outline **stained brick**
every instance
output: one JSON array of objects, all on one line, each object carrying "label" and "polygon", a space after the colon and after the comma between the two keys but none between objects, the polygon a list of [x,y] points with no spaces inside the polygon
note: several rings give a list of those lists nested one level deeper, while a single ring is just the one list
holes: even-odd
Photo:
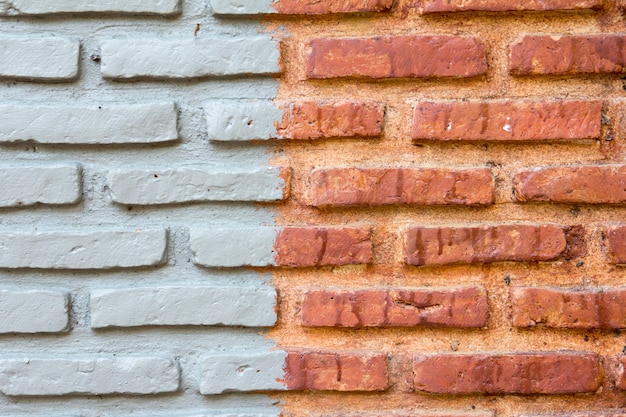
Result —
[{"label": "stained brick", "polygon": [[345,13],[359,13],[370,12],[374,13],[388,11],[393,6],[393,0],[350,0],[346,1],[326,0],[318,0],[314,2],[304,2],[300,0],[211,0],[210,4],[215,15],[239,15],[270,14],[274,13],[298,15],[334,14]]},{"label": "stained brick", "polygon": [[302,304],[302,325],[307,326],[319,326],[357,328],[364,327],[406,327],[410,326],[473,327],[485,327],[488,314],[487,294],[483,288],[468,287],[455,289],[415,289],[405,288],[382,290],[328,290],[310,291],[305,294]]},{"label": "stained brick", "polygon": [[418,356],[414,360],[415,387],[417,391],[440,394],[469,394],[474,393],[491,394],[560,394],[594,392],[598,389],[600,380],[599,360],[597,354],[587,353],[546,352],[542,353],[484,354]]},{"label": "stained brick", "polygon": [[487,11],[491,12],[514,11],[542,11],[561,10],[584,9],[593,9],[600,8],[603,4],[603,0],[425,0],[422,9],[423,13],[455,12],[468,11]]},{"label": "stained brick", "polygon": [[323,38],[311,40],[307,47],[307,58],[306,73],[308,78],[318,78],[361,77],[378,79],[385,78],[429,77],[471,77],[480,75],[486,72],[487,66],[484,48],[476,38],[449,36],[400,36],[396,37],[350,38]]},{"label": "stained brick", "polygon": [[417,227],[409,230],[407,240],[407,263],[411,265],[438,265],[456,263],[485,263],[511,261],[526,262],[547,261],[556,259],[566,250],[567,244],[563,229],[552,225],[500,225],[496,226],[466,227]]},{"label": "stained brick", "polygon": [[493,177],[488,169],[419,169],[397,168],[333,168],[313,170],[309,187],[311,204],[315,206],[386,205],[399,204],[420,205],[489,205],[494,203],[495,196]]},{"label": "stained brick", "polygon": [[596,101],[569,100],[571,101],[495,101],[473,102],[421,102],[416,105],[414,115],[412,136],[414,140],[471,141],[538,141],[568,139],[591,139],[600,137],[602,102]]}]

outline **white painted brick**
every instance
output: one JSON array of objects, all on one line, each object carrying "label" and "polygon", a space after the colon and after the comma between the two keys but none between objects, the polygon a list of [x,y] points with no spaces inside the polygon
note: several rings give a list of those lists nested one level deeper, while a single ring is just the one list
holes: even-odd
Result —
[{"label": "white painted brick", "polygon": [[244,15],[263,14],[274,13],[278,12],[271,6],[275,3],[275,0],[210,0],[210,4],[214,14],[217,15]]},{"label": "white painted brick", "polygon": [[276,124],[282,122],[283,112],[270,101],[254,101],[252,102],[231,100],[205,103],[204,107],[207,123],[208,136],[211,141],[242,141],[274,139],[278,137]]},{"label": "white painted brick", "polygon": [[206,170],[182,168],[176,169],[136,170],[116,170],[110,174],[107,182],[113,201],[122,204],[131,204],[148,205],[206,201],[251,201],[262,202],[282,200],[285,196],[286,190],[285,180],[281,176],[281,169],[273,167],[266,167],[243,170]]},{"label": "white painted brick", "polygon": [[202,374],[200,384],[200,393],[205,394],[219,394],[227,392],[237,392],[267,390],[286,390],[285,386],[277,381],[284,380],[285,374],[284,368],[287,355],[285,351],[274,351],[272,352],[241,352],[213,354],[204,358],[202,362]]},{"label": "white painted brick", "polygon": [[180,0],[66,0],[6,0],[0,2],[0,14],[11,15],[37,15],[71,13],[102,13],[121,14],[125,13],[142,14],[151,14],[168,15],[180,13],[181,9]]},{"label": "white painted brick", "polygon": [[19,166],[5,167],[0,167],[0,207],[14,207],[34,205],[38,203],[59,205],[64,204],[75,204],[81,200],[82,194],[81,168],[77,165],[54,165],[52,166],[35,166],[23,167]]},{"label": "white painted brick", "polygon": [[269,227],[252,227],[248,228],[216,228],[205,230],[192,230],[190,240],[191,247],[194,257],[194,262],[199,265],[210,267],[266,266],[274,265],[274,243],[276,239],[276,229]]},{"label": "white painted brick", "polygon": [[93,395],[116,394],[152,394],[177,391],[179,387],[180,372],[177,363],[172,359],[158,356],[134,357],[123,357],[104,356],[88,358],[66,358],[56,357],[40,358],[0,358],[0,391],[9,396],[35,396],[80,394]]},{"label": "white painted brick", "polygon": [[279,44],[268,36],[257,36],[242,38],[235,37],[227,38],[168,40],[158,39],[114,39],[103,41],[101,45],[102,64],[101,68],[103,77],[117,79],[152,78],[191,78],[217,76],[226,76],[250,74],[265,75],[280,73],[279,60]]},{"label": "white painted brick", "polygon": [[122,268],[159,265],[166,261],[167,230],[144,230],[140,231],[43,232],[25,233],[0,233],[0,268],[38,268],[61,269],[99,269]]},{"label": "white painted brick", "polygon": [[36,36],[22,37],[4,37],[0,38],[0,78],[26,79],[40,81],[54,81],[71,80],[77,77],[79,64],[79,55],[80,45],[77,40],[61,37],[40,37]]},{"label": "white painted brick", "polygon": [[3,116],[0,120],[0,142],[14,142],[32,140],[41,143],[80,144],[112,144],[135,143],[152,143],[176,140],[178,136],[178,116],[175,102],[129,105],[108,105],[84,107],[62,105],[50,106],[0,105],[0,112]]},{"label": "white painted brick", "polygon": [[62,332],[68,330],[68,312],[69,296],[66,292],[36,290],[22,291],[0,290],[0,333],[19,333]]},{"label": "white painted brick", "polygon": [[270,287],[226,287],[183,286],[175,287],[116,289],[103,289],[91,291],[91,328],[144,326],[149,325],[216,325],[261,327],[274,325],[276,321],[276,291]]}]

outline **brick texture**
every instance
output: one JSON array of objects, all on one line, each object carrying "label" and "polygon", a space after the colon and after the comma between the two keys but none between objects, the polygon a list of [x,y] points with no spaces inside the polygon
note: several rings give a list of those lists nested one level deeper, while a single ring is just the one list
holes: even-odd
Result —
[{"label": "brick texture", "polygon": [[626,166],[619,166],[610,165],[606,166],[582,166],[543,168],[538,170],[521,172],[514,177],[514,187],[516,199],[521,202],[532,201],[545,201],[559,203],[615,204],[626,202]]},{"label": "brick texture", "polygon": [[285,385],[290,390],[333,391],[383,391],[387,389],[388,383],[387,356],[383,354],[350,352],[346,351],[337,352],[307,351],[293,350],[288,352],[285,369]]},{"label": "brick texture", "polygon": [[461,227],[431,228],[417,227],[409,230],[407,237],[407,263],[411,265],[440,265],[454,263],[485,263],[511,261],[516,262],[525,262],[548,261],[555,259],[562,255],[566,248],[567,243],[563,229],[552,225],[535,226],[529,225],[500,225],[466,228]]},{"label": "brick texture", "polygon": [[617,226],[615,227],[610,227],[608,230],[608,248],[610,255],[610,262],[617,264],[626,264],[626,226]]},{"label": "brick texture", "polygon": [[575,290],[544,288],[516,288],[511,290],[511,302],[513,310],[512,323],[518,327],[526,327],[541,326],[557,328],[569,328],[592,329],[596,328],[609,329],[618,329],[626,327],[626,312],[624,306],[626,291],[622,289],[580,290]]},{"label": "brick texture", "polygon": [[313,39],[307,44],[307,58],[306,71],[307,77],[320,79],[345,77],[386,78],[429,77],[471,77],[485,74],[487,67],[484,48],[476,38],[445,36],[430,36],[410,37],[397,37]]},{"label": "brick texture", "polygon": [[600,135],[602,102],[596,101],[519,101],[493,102],[460,102],[444,103],[426,102],[418,103],[415,108],[412,134],[413,140],[504,141],[540,141],[566,139],[585,139],[598,138]]},{"label": "brick texture", "polygon": [[355,13],[371,13],[388,11],[393,6],[393,0],[352,0],[339,2],[331,0],[324,0],[312,2],[303,2],[296,0],[280,0],[269,2],[254,0],[211,0],[211,5],[214,12],[219,15],[240,15],[259,14],[278,13],[282,14],[303,15],[332,14]]},{"label": "brick texture", "polygon": [[483,288],[467,288],[444,290],[408,289],[341,291],[310,291],[305,294],[302,304],[302,325],[307,326],[359,328],[364,327],[399,327],[422,326],[461,327],[482,327],[486,325],[488,310],[487,295]]},{"label": "brick texture", "polygon": [[535,354],[498,354],[417,356],[414,361],[415,383],[415,390],[441,394],[468,394],[472,393],[493,394],[560,394],[593,392],[599,388],[599,364],[597,355],[586,353],[539,353]]},{"label": "brick texture", "polygon": [[584,9],[595,9],[600,8],[603,4],[602,0],[581,0],[577,1],[567,0],[521,0],[514,1],[498,0],[425,0],[422,7],[423,13],[455,12],[468,11],[486,11],[493,12],[516,11],[542,11],[561,10]]},{"label": "brick texture", "polygon": [[336,168],[332,169],[319,169],[312,172],[310,185],[311,203],[316,206],[387,205],[397,204],[420,205],[489,205],[494,203],[494,183],[492,175],[488,169],[463,170],[386,168]]},{"label": "brick texture", "polygon": [[540,74],[568,74],[603,73],[623,73],[624,61],[623,47],[624,35],[605,35],[571,36],[556,36],[528,35],[523,37],[511,45],[510,52],[510,72],[517,75]]}]

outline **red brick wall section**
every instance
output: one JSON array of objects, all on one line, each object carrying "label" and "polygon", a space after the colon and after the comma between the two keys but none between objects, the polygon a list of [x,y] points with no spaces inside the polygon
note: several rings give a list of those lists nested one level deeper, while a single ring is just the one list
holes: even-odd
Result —
[{"label": "red brick wall section", "polygon": [[285,228],[277,239],[277,266],[271,273],[279,294],[279,324],[267,334],[287,353],[285,383],[290,392],[273,395],[282,403],[284,416],[372,417],[401,416],[621,416],[626,405],[626,279],[626,168],[625,137],[626,81],[622,80],[626,56],[624,3],[616,0],[428,0],[303,2],[277,1],[274,7],[280,13],[263,15],[267,30],[290,35],[282,39],[282,72],[276,104],[284,113],[276,128],[282,140],[277,144],[274,165],[292,167],[291,195],[279,207],[278,225]]}]

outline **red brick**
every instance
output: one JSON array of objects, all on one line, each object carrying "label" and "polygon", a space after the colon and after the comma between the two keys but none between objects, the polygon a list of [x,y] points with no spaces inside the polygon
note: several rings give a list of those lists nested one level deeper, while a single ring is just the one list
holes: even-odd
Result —
[{"label": "red brick", "polygon": [[499,225],[497,226],[469,227],[450,227],[434,228],[416,227],[409,230],[407,245],[407,263],[411,265],[438,265],[456,263],[487,263],[509,261],[529,262],[554,260],[566,251],[567,243],[563,229],[552,225]]},{"label": "red brick", "polygon": [[387,356],[382,354],[351,352],[288,351],[285,369],[285,383],[288,390],[339,391],[385,391],[388,387]]},{"label": "red brick", "polygon": [[540,326],[558,328],[599,329],[615,329],[626,328],[626,289],[604,290],[577,290],[538,288],[516,288],[511,290],[511,294],[513,310],[513,324],[517,327],[527,327]]},{"label": "red brick", "polygon": [[626,357],[622,357],[621,356],[620,361],[619,371],[616,383],[616,387],[621,390],[626,390]]},{"label": "red brick", "polygon": [[538,141],[568,139],[584,139],[599,138],[601,131],[601,121],[602,101],[506,101],[496,102],[492,101],[480,102],[421,102],[415,107],[412,136],[413,140],[476,141]]},{"label": "red brick", "polygon": [[364,327],[398,327],[421,326],[460,327],[485,327],[488,315],[487,294],[483,288],[470,287],[466,288],[436,290],[430,289],[405,289],[338,291],[327,290],[306,292],[302,305],[302,321],[304,326],[319,326],[359,328]]},{"label": "red brick", "polygon": [[287,227],[279,230],[274,248],[276,253],[275,260],[277,266],[297,266],[302,267],[313,266],[359,264],[367,264],[371,262],[372,256],[371,229],[367,228],[335,228],[313,227]]},{"label": "red brick", "polygon": [[559,394],[595,392],[599,387],[600,377],[598,355],[590,353],[570,353],[552,352],[554,353],[449,355],[421,356],[416,357],[414,363],[414,382],[416,391],[441,394],[469,394],[473,393],[490,394]]},{"label": "red brick", "polygon": [[511,53],[510,68],[511,73],[519,75],[538,74],[571,74],[594,73],[622,73],[624,68],[626,48],[624,48],[625,35],[607,35],[546,36],[542,35],[533,35],[525,36],[510,46]]},{"label": "red brick", "polygon": [[283,120],[277,128],[279,137],[291,139],[310,139],[334,137],[338,138],[355,137],[374,137],[381,136],[383,130],[384,116],[384,105],[380,103],[368,102],[351,102],[321,103],[310,101],[309,102],[289,103],[283,105]]},{"label": "red brick", "polygon": [[296,14],[307,15],[322,14],[345,13],[382,12],[390,10],[393,5],[393,0],[344,0],[340,1],[334,0],[319,0],[313,1],[291,0],[279,0],[274,2],[273,7],[278,13],[287,14]]},{"label": "red brick", "polygon": [[361,77],[372,78],[441,77],[469,77],[485,74],[487,66],[484,48],[476,38],[449,36],[400,36],[398,37],[349,38],[324,38],[311,40],[307,48],[307,77],[312,78]]},{"label": "red brick", "polygon": [[516,175],[514,179],[514,186],[516,199],[521,202],[535,201],[542,201],[560,203],[615,204],[621,204],[626,202],[626,165],[607,165],[603,166],[574,166],[554,167],[522,172]]},{"label": "red brick", "polygon": [[608,229],[608,238],[609,250],[611,257],[611,263],[618,264],[626,264],[626,226],[619,226]]},{"label": "red brick", "polygon": [[543,11],[560,10],[583,9],[594,9],[599,8],[603,5],[603,0],[425,0],[422,9],[423,13],[456,12],[467,11],[487,11],[491,12],[512,11]]},{"label": "red brick", "polygon": [[489,169],[473,169],[463,170],[439,169],[375,168],[335,168],[333,169],[319,169],[312,172],[310,184],[311,204],[317,206],[336,206],[367,205],[371,206],[401,204],[416,205],[492,205],[495,199],[494,181]]}]

